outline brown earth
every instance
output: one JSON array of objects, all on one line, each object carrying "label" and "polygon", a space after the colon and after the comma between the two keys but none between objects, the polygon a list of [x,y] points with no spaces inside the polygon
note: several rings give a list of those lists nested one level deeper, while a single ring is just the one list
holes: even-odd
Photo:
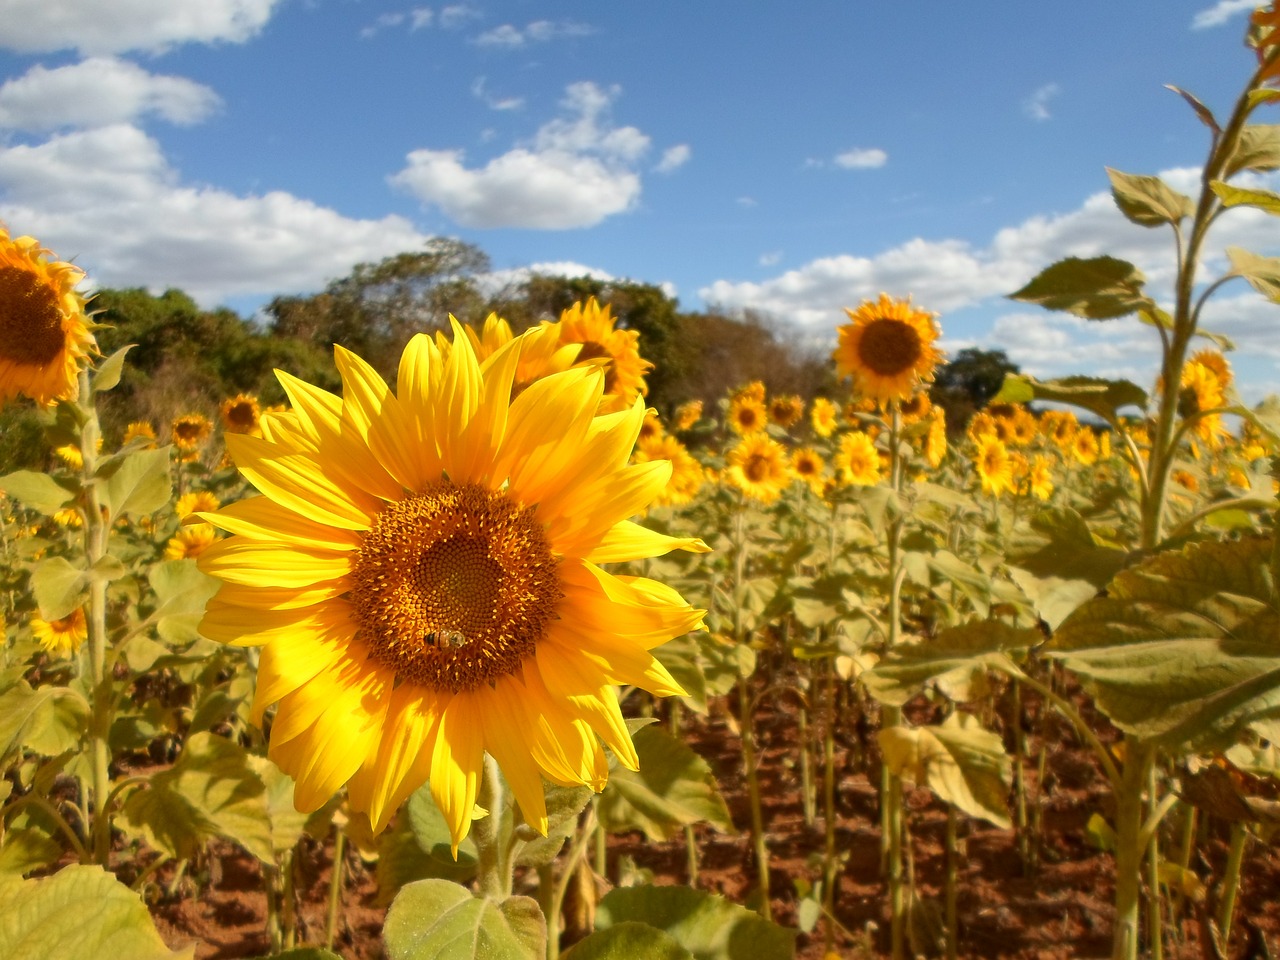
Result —
[{"label": "brown earth", "polygon": [[[1089,841],[1085,828],[1092,814],[1112,815],[1109,790],[1092,757],[1055,714],[1042,715],[1031,698],[1022,713],[1028,735],[1027,792],[1028,819],[1041,823],[1031,865],[1020,853],[1016,833],[960,817],[957,908],[959,956],[1019,959],[1109,957],[1115,859]],[[846,854],[835,905],[835,947],[841,957],[880,957],[888,953],[889,910],[885,887],[879,877],[878,760],[870,719],[859,722],[859,705],[848,704],[837,738],[837,847]],[[259,862],[232,845],[215,845],[208,868],[151,907],[162,936],[173,947],[196,941],[199,960],[228,960],[267,954],[266,901]],[[796,885],[820,879],[824,832],[820,803],[813,824],[805,823],[800,794],[796,717],[788,702],[762,706],[757,721],[773,918],[782,925],[797,926],[800,898]],[[717,700],[707,717],[684,715],[684,737],[710,764],[740,832],[724,836],[700,824],[694,831],[699,850],[698,888],[719,893],[738,903],[749,903],[757,873],[747,829],[750,816],[742,769],[742,746],[726,700]],[[1280,957],[1280,858],[1253,841],[1245,862],[1229,958]],[[940,932],[944,893],[947,810],[927,789],[908,787],[905,793],[921,930]],[[1166,959],[1215,958],[1207,931],[1226,857],[1227,828],[1209,823],[1190,865],[1208,886],[1208,898],[1199,908],[1186,901],[1176,930],[1166,930]],[[333,949],[347,960],[375,960],[384,956],[379,935],[385,911],[374,904],[377,891],[373,871],[348,849],[343,905]],[[609,878],[650,870],[655,884],[688,883],[685,838],[657,844],[637,834],[610,837],[608,849]],[[296,863],[300,943],[324,944],[333,846],[303,840]],[[822,924],[796,940],[800,960],[820,960],[825,953]],[[942,715],[922,699],[911,704],[907,716],[916,723],[938,722]],[[1045,747],[1044,784],[1035,778],[1041,746]],[[1002,729],[998,713],[982,719],[994,729]],[[1012,748],[1012,734],[1005,729],[1006,746]]]}]

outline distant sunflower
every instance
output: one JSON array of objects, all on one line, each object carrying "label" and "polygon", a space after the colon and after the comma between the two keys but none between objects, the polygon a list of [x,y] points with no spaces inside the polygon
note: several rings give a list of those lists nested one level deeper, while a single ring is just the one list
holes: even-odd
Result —
[{"label": "distant sunflower", "polygon": [[676,409],[674,420],[676,430],[680,432],[686,431],[693,427],[702,417],[703,405],[702,400],[692,400],[681,405]]},{"label": "distant sunflower", "polygon": [[141,440],[144,448],[154,448],[157,440],[155,429],[148,421],[135,421],[127,424],[122,441],[122,445],[127,445],[136,440]]},{"label": "distant sunflower", "polygon": [[872,438],[866,433],[859,431],[853,431],[842,435],[839,450],[834,460],[841,482],[859,486],[872,486],[882,479],[880,456]]},{"label": "distant sunflower", "polygon": [[930,382],[941,355],[933,345],[938,335],[933,314],[915,309],[909,300],[895,300],[882,293],[877,302],[864,301],[857,310],[846,310],[851,322],[838,327],[839,343],[833,354],[838,374],[853,377],[858,392],[885,405],[894,400],[908,400],[922,382]]},{"label": "distant sunflower", "polygon": [[932,408],[932,403],[927,392],[922,390],[914,393],[900,404],[900,410],[903,422],[907,424],[919,422],[929,415]]},{"label": "distant sunflower", "polygon": [[83,457],[82,452],[79,446],[75,444],[67,444],[54,449],[55,455],[73,470],[79,471],[83,466]]},{"label": "distant sunflower", "polygon": [[[570,368],[584,349],[579,343],[561,344],[559,325],[548,322],[544,322],[521,335],[518,349],[519,358],[512,388],[513,398],[538,379]],[[482,363],[516,338],[508,322],[495,313],[489,313],[478,332],[469,325],[463,327],[478,360]],[[442,332],[437,334],[437,346],[446,354],[452,348],[449,340]]]},{"label": "distant sunflower", "polygon": [[647,440],[643,439],[638,441],[633,461],[639,463],[663,460],[671,463],[671,476],[666,486],[654,501],[656,506],[679,506],[689,503],[699,491],[704,481],[704,472],[698,461],[676,437],[668,434],[659,434]]},{"label": "distant sunflower", "polygon": [[175,560],[199,557],[217,538],[217,531],[212,524],[205,522],[189,524],[180,528],[172,539],[168,541],[163,557],[166,560]]},{"label": "distant sunflower", "polygon": [[85,276],[82,269],[56,259],[31,236],[13,237],[0,225],[0,404],[23,394],[45,407],[58,399],[77,399],[80,367],[97,349],[85,312],[85,298],[75,289]]},{"label": "distant sunflower", "polygon": [[785,448],[762,432],[748,434],[728,453],[726,475],[729,483],[741,490],[748,498],[767,504],[776,501],[792,480]]},{"label": "distant sunflower", "polygon": [[257,397],[249,394],[241,393],[227,399],[221,404],[220,414],[224,430],[231,433],[253,434],[259,430],[259,421],[261,414],[261,407]]},{"label": "distant sunflower", "polygon": [[992,496],[998,496],[1003,492],[1011,492],[1014,488],[1013,463],[1003,442],[993,436],[983,436],[978,440],[974,462],[981,481],[982,491]]},{"label": "distant sunflower", "polygon": [[1040,416],[1040,431],[1060,450],[1067,452],[1072,447],[1079,425],[1076,417],[1072,412],[1059,410],[1047,410]]},{"label": "distant sunflower", "polygon": [[182,495],[175,502],[174,510],[179,519],[184,519],[194,513],[215,511],[221,506],[221,502],[217,496],[209,490],[191,492]]},{"label": "distant sunflower", "polygon": [[763,401],[752,396],[740,393],[731,400],[728,415],[728,424],[735,433],[745,436],[764,430],[767,424],[767,412]]},{"label": "distant sunflower", "polygon": [[790,427],[796,423],[803,417],[804,409],[804,401],[799,395],[780,395],[771,399],[768,406],[768,415],[771,422],[785,429]]},{"label": "distant sunflower", "polygon": [[616,318],[610,316],[610,305],[600,306],[593,296],[585,304],[577,303],[563,312],[557,325],[560,346],[578,344],[580,348],[576,358],[577,363],[597,359],[604,359],[605,385],[601,412],[626,410],[637,397],[647,395],[648,389],[644,378],[654,365],[641,357],[639,350],[639,331],[616,328]]},{"label": "distant sunflower", "polygon": [[977,442],[984,437],[998,437],[998,431],[996,418],[986,411],[979,411],[971,417],[966,429],[966,433],[970,440]]},{"label": "distant sunflower", "polygon": [[1029,478],[1029,487],[1032,495],[1041,500],[1048,500],[1053,493],[1054,485],[1052,477],[1051,462],[1047,457],[1041,454],[1037,454],[1030,465]]},{"label": "distant sunflower", "polygon": [[824,461],[819,453],[811,448],[796,449],[792,454],[791,463],[792,472],[802,482],[817,496],[822,496],[824,491],[826,482]]},{"label": "distant sunflower", "polygon": [[930,421],[924,444],[924,456],[930,467],[935,468],[939,467],[946,455],[948,448],[945,414],[941,407],[933,407],[930,413]]},{"label": "distant sunflower", "polygon": [[646,578],[608,574],[599,564],[658,556],[674,549],[706,551],[700,539],[661,536],[626,519],[643,511],[664,488],[672,468],[665,462],[628,464],[645,411],[639,401],[616,413],[596,417],[606,376],[597,368],[574,369],[540,379],[511,400],[519,338],[480,363],[466,335],[457,328],[447,357],[422,333],[405,346],[395,393],[360,357],[336,347],[342,397],[281,374],[293,410],[264,419],[264,438],[230,435],[226,441],[243,476],[263,493],[200,516],[234,535],[206,548],[198,566],[224,582],[199,627],[212,640],[262,646],[252,718],[277,703],[267,755],[295,778],[295,804],[314,811],[346,783],[350,805],[381,831],[403,800],[427,780],[455,845],[469,832],[486,750],[498,762],[527,823],[542,833],[548,828],[542,781],[603,789],[609,771],[600,740],[631,770],[638,761],[613,685],[635,685],[661,696],[683,691],[649,650],[700,625],[702,616],[670,588]]},{"label": "distant sunflower", "polygon": [[837,406],[825,397],[817,397],[812,403],[810,413],[810,421],[815,434],[823,438],[829,438],[838,425],[839,410]]},{"label": "distant sunflower", "polygon": [[646,413],[636,442],[641,442],[660,438],[665,434],[657,409],[649,408]]},{"label": "distant sunflower", "polygon": [[200,414],[193,413],[181,416],[175,419],[172,424],[171,435],[173,443],[182,451],[187,452],[195,451],[208,440],[212,432],[212,422],[206,417]]},{"label": "distant sunflower", "polygon": [[38,617],[31,618],[30,627],[32,634],[44,649],[51,654],[59,656],[69,656],[77,653],[88,634],[86,617],[83,608],[77,608],[64,618],[47,621]]},{"label": "distant sunflower", "polygon": [[1081,426],[1076,432],[1071,452],[1077,462],[1086,466],[1092,466],[1098,461],[1100,449],[1097,435],[1089,426]]},{"label": "distant sunflower", "polygon": [[1012,443],[1021,446],[1025,446],[1034,442],[1038,434],[1038,424],[1034,415],[1022,405],[1016,405],[1010,417],[1012,428]]}]

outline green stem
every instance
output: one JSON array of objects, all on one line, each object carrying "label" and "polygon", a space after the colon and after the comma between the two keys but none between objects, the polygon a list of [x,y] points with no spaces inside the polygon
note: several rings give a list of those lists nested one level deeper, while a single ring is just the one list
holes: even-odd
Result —
[{"label": "green stem", "polygon": [[[1157,814],[1159,807],[1156,799],[1157,791],[1157,766],[1152,762],[1148,772],[1148,815],[1143,831],[1147,841],[1146,846],[1148,857],[1147,925],[1151,960],[1163,960],[1163,927],[1161,913],[1160,850]],[[1147,831],[1146,824],[1152,824],[1151,829]]]},{"label": "green stem", "polygon": [[1224,956],[1229,945],[1232,924],[1239,887],[1241,870],[1248,834],[1245,825],[1238,823],[1232,825],[1231,837],[1224,877],[1224,884],[1219,907],[1218,922],[1221,948]]},{"label": "green stem", "polygon": [[948,960],[958,960],[958,818],[955,806],[948,803],[948,813],[946,837],[945,915],[946,953]]},{"label": "green stem", "polygon": [[1149,779],[1149,768],[1153,762],[1154,749],[1131,734],[1125,737],[1125,760],[1120,788],[1116,793],[1116,866],[1115,919],[1112,960],[1137,960],[1140,931],[1141,871],[1145,847],[1142,836],[1144,816],[1143,794]]},{"label": "green stem", "polygon": [[547,960],[558,960],[560,948],[560,917],[569,884],[577,872],[580,863],[584,857],[591,838],[597,834],[597,824],[594,805],[592,804],[576,836],[554,885],[550,901],[546,907],[546,921],[548,930],[547,947]]},{"label": "green stem", "polygon": [[0,808],[0,825],[4,824],[10,815],[25,805],[34,805],[39,807],[51,816],[56,824],[66,836],[76,853],[81,864],[91,863],[93,858],[90,853],[68,821],[51,801],[37,793],[29,793],[12,801]]},{"label": "green stem", "polygon": [[801,793],[803,816],[806,827],[812,827],[816,817],[816,807],[813,781],[812,760],[809,738],[809,722],[807,706],[802,702],[799,709],[797,734],[800,750]]},{"label": "green stem", "polygon": [[326,949],[332,951],[336,933],[338,916],[341,910],[343,887],[343,876],[345,861],[345,831],[340,827],[335,827],[335,843],[330,885],[326,926]]},{"label": "green stem", "polygon": [[500,903],[512,894],[514,878],[514,866],[511,856],[511,849],[503,836],[504,788],[496,761],[486,753],[484,759],[484,768],[476,803],[488,811],[488,815],[472,822],[471,834],[477,849],[477,891],[480,896]]},{"label": "green stem", "polygon": [[836,837],[837,815],[835,799],[835,748],[834,733],[836,718],[836,673],[828,663],[826,674],[828,691],[827,702],[827,720],[824,731],[823,746],[824,769],[823,774],[824,854],[823,868],[824,888],[824,915],[827,919],[824,928],[824,955],[829,955],[834,951],[835,941],[834,907],[839,876],[837,870]]},{"label": "green stem", "polygon": [[751,819],[751,839],[757,867],[757,885],[760,902],[759,913],[767,920],[772,920],[769,869],[769,852],[765,836],[752,713],[752,701],[747,678],[740,678],[738,683],[740,732]]},{"label": "green stem", "polygon": [[[901,780],[885,765],[881,771],[881,798],[882,853],[887,857],[886,870],[891,906],[891,953],[893,960],[902,960],[905,955],[906,905],[903,871],[903,821]],[[901,541],[903,530],[903,517],[896,509],[890,518],[888,533],[888,573],[890,589],[887,625],[886,650],[892,650],[901,639],[901,592],[905,571],[901,559]],[[891,401],[889,426],[890,484],[895,495],[901,495],[904,469],[900,452],[901,413],[897,401]],[[901,708],[894,706],[883,709],[882,724],[885,729],[901,724]]]}]

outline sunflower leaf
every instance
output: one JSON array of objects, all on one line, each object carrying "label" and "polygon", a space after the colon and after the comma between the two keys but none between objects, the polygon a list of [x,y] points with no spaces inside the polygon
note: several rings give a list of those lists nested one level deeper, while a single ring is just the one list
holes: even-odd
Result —
[{"label": "sunflower leaf", "polygon": [[1073,376],[1042,382],[1028,375],[1008,374],[992,403],[1026,403],[1036,400],[1050,401],[1072,405],[1087,410],[1112,423],[1116,420],[1119,410],[1128,407],[1145,408],[1149,399],[1145,390],[1128,380],[1110,380],[1081,376]]},{"label": "sunflower leaf", "polygon": [[63,845],[45,831],[35,827],[6,831],[0,850],[0,876],[6,875],[21,876],[54,863],[63,855]]},{"label": "sunflower leaf", "polygon": [[1046,268],[1021,289],[1009,295],[1010,299],[1039,304],[1047,309],[1065,311],[1087,319],[1098,320],[1118,318],[1155,305],[1142,291],[1145,277],[1137,267],[1126,261],[1107,256],[1086,259],[1071,257],[1059,261]]},{"label": "sunflower leaf", "polygon": [[1166,88],[1180,95],[1192,108],[1203,123],[1216,133],[1220,132],[1221,128],[1210,110],[1196,97],[1187,91],[1172,85],[1166,84]]},{"label": "sunflower leaf", "polygon": [[1191,198],[1172,189],[1158,177],[1154,176],[1128,174],[1111,168],[1106,169],[1111,182],[1113,198],[1120,211],[1132,222],[1145,227],[1158,227],[1165,224],[1174,224],[1195,212]]},{"label": "sunflower leaf", "polygon": [[100,392],[107,391],[113,388],[119,383],[124,367],[125,356],[135,344],[129,344],[115,351],[108,357],[98,364],[92,376],[91,387],[92,392]]},{"label": "sunflower leaf", "polygon": [[682,826],[704,821],[723,831],[731,831],[733,827],[725,802],[719,792],[709,765],[686,744],[656,726],[648,726],[635,732],[633,738],[640,763],[639,772],[619,768],[611,769],[608,784],[598,800],[597,814],[605,830],[612,833],[639,828],[653,841],[670,839]]},{"label": "sunflower leaf", "polygon": [[784,928],[762,918],[758,914],[723,897],[686,887],[642,885],[616,888],[603,897],[597,908],[596,930],[605,930],[629,922],[639,922],[661,930],[700,960],[790,960],[794,955],[797,930]]},{"label": "sunflower leaf", "polygon": [[32,880],[0,876],[0,900],[6,907],[0,914],[0,955],[11,960],[39,960],[56,957],[60,960],[100,960],[107,957],[127,957],[131,960],[190,960],[195,955],[195,945],[176,951],[168,949],[156,930],[146,906],[136,893],[97,866],[68,865],[50,877]]},{"label": "sunflower leaf", "polygon": [[669,935],[646,923],[634,921],[624,921],[593,933],[573,946],[568,952],[562,955],[563,960],[630,960],[642,956],[648,960],[695,960],[694,956]]},{"label": "sunflower leaf", "polygon": [[118,458],[118,463],[103,487],[103,501],[112,520],[124,515],[146,515],[163,507],[171,499],[170,457],[169,446],[134,451]]},{"label": "sunflower leaf", "polygon": [[1231,273],[1244,279],[1259,293],[1274,303],[1280,303],[1280,258],[1261,256],[1238,247],[1227,247],[1226,252],[1232,268]]},{"label": "sunflower leaf", "polygon": [[1273,215],[1280,215],[1280,195],[1264,189],[1250,189],[1233,186],[1222,181],[1210,181],[1210,187],[1226,207],[1251,206]]},{"label": "sunflower leaf", "polygon": [[0,489],[27,507],[45,515],[52,515],[69,504],[77,495],[77,489],[45,473],[26,470],[20,470],[0,477]]},{"label": "sunflower leaf", "polygon": [[88,722],[89,706],[82,694],[70,687],[48,686],[33,688],[25,679],[0,694],[0,758],[8,755],[11,750],[25,748],[43,756],[56,756],[77,747]]},{"label": "sunflower leaf", "polygon": [[885,762],[894,773],[917,784],[925,784],[941,799],[971,816],[983,819],[1004,830],[1011,827],[1006,799],[1011,775],[1011,764],[999,735],[982,728],[977,718],[969,714],[953,713],[941,725],[912,728],[904,726],[887,727],[877,734]]},{"label": "sunflower leaf", "polygon": [[43,620],[50,621],[65,618],[84,604],[88,596],[90,576],[83,570],[74,566],[63,557],[55,556],[41,561],[31,575],[31,587]]},{"label": "sunflower leaf", "polygon": [[1271,539],[1258,538],[1237,541],[1196,543],[1179,551],[1162,552],[1117,574],[1107,587],[1107,595],[1090,600],[1063,622],[1045,650],[1077,675],[1102,711],[1123,731],[1170,749],[1201,749],[1232,741],[1249,725],[1275,735],[1280,711],[1280,598],[1277,594],[1277,564]]},{"label": "sunflower leaf", "polygon": [[1258,171],[1266,171],[1280,168],[1280,125],[1264,124],[1249,124],[1242,128],[1234,149],[1224,166],[1223,179],[1229,179],[1237,173],[1247,170]]},{"label": "sunflower leaf", "polygon": [[427,879],[406,885],[398,894],[388,910],[383,935],[389,960],[434,960],[445,956],[454,960],[541,960],[545,956],[547,935],[545,921],[537,902],[527,897],[510,897],[500,902],[475,897],[465,888],[445,880]]}]

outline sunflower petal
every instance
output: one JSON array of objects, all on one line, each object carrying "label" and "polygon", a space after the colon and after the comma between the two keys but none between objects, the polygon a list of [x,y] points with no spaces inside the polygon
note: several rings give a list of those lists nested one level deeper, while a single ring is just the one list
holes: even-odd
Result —
[{"label": "sunflower petal", "polygon": [[454,696],[441,714],[431,758],[429,778],[432,794],[450,829],[453,854],[456,860],[458,846],[469,831],[483,767],[483,719],[478,715],[475,697],[464,694]]},{"label": "sunflower petal", "polygon": [[687,537],[672,537],[651,530],[629,520],[623,520],[610,528],[592,550],[583,558],[593,563],[621,562],[662,556],[676,549],[699,553],[708,553],[712,549],[699,538]]}]

